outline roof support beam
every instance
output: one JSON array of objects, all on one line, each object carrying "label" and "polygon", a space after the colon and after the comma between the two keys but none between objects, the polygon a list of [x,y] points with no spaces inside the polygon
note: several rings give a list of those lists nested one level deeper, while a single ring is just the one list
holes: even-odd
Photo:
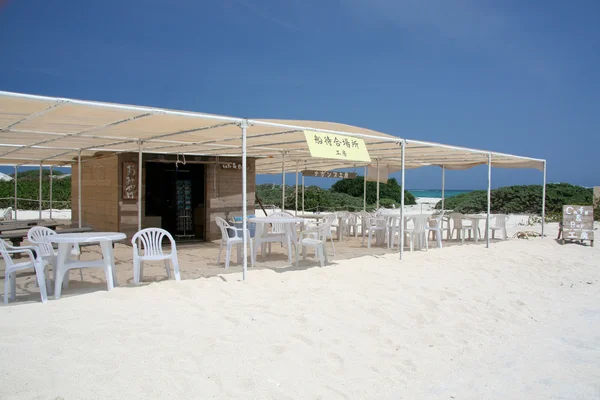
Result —
[{"label": "roof support beam", "polygon": [[[63,137],[69,137],[76,136],[93,131],[99,130],[111,127],[142,118],[152,115],[152,114],[147,113],[120,120],[107,124],[90,128],[83,131],[67,135]],[[24,148],[30,148],[36,146],[53,142],[60,138],[51,138],[53,139],[48,139],[31,144],[24,146]],[[0,157],[2,157],[12,153],[19,150],[11,150],[11,151],[0,154]]]},{"label": "roof support beam", "polygon": [[30,115],[15,122],[14,122],[3,128],[0,131],[6,131],[19,124],[38,117],[45,114],[50,111],[56,108],[65,102],[59,100],[55,103],[46,108],[45,109]]}]

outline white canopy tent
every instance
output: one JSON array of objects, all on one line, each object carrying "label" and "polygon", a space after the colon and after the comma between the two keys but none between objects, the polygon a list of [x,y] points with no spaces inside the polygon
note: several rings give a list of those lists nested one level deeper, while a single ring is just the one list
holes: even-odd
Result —
[{"label": "white canopy tent", "polygon": [[[543,172],[542,210],[545,211],[546,160],[407,139],[367,129],[337,123],[289,120],[246,119],[201,113],[32,95],[0,91],[0,165],[40,165],[40,180],[42,166],[76,165],[80,170],[82,159],[108,152],[115,153],[138,152],[141,172],[143,153],[221,156],[241,156],[243,173],[242,186],[243,204],[247,204],[246,193],[246,157],[256,158],[256,174],[285,174],[285,164],[301,165],[306,169],[331,170],[352,167],[363,167],[367,164],[332,159],[312,158],[303,131],[316,131],[363,139],[371,159],[402,172],[401,185],[404,192],[405,169],[439,165],[443,170],[463,170],[479,165],[488,165],[488,227],[489,222],[491,179],[491,168],[534,168]],[[139,173],[138,227],[141,228],[142,217],[140,204],[142,185]],[[81,184],[79,184],[78,203],[81,211]],[[247,211],[244,206],[244,230]],[[244,278],[247,265],[244,256]],[[400,206],[404,210],[404,195]],[[400,258],[404,248],[400,245]],[[15,178],[15,199],[17,182]]]}]

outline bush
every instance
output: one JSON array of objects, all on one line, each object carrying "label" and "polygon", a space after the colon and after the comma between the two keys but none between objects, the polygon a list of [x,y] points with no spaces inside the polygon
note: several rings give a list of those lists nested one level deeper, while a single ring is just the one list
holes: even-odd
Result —
[{"label": "bush", "polygon": [[[339,193],[344,193],[354,197],[363,198],[364,184],[364,177],[359,176],[353,179],[345,179],[337,181],[331,188],[331,191]],[[395,178],[392,178],[388,180],[387,184],[380,183],[380,205],[382,199],[390,199],[398,205],[401,203],[401,193],[402,189]],[[366,199],[368,204],[375,204],[377,196],[376,182],[367,182],[367,188]],[[412,205],[416,204],[416,199],[410,192],[405,191],[404,199],[405,201],[405,205]]]},{"label": "bush", "polygon": [[[542,208],[542,185],[530,185],[528,186],[512,186],[495,189],[491,191],[491,209],[492,213],[515,214],[541,214]],[[559,184],[548,184],[546,190],[546,215],[551,216],[562,215],[562,208],[564,204],[592,205],[592,189],[585,188],[569,184],[561,183]],[[469,193],[461,194],[445,200],[445,208],[462,213],[478,213],[487,211],[487,191],[474,191]],[[441,209],[441,202],[437,202],[436,208]]]},{"label": "bush", "polygon": [[[363,209],[363,177],[358,177],[354,179],[346,179],[336,182],[331,189],[325,189],[315,186],[305,187],[305,211],[334,211],[338,210],[359,211]],[[380,184],[380,207],[400,207],[401,188],[394,178],[388,180],[388,184]],[[262,184],[256,186],[256,194],[264,205],[274,205],[281,208],[281,197],[282,185]],[[367,210],[374,210],[376,203],[376,182],[367,182]],[[295,186],[286,186],[285,207],[289,209],[295,209]],[[405,192],[405,205],[416,204],[416,200],[412,194]],[[298,209],[301,209],[301,194],[299,191],[298,200]]]},{"label": "bush", "polygon": [[[17,188],[18,192],[16,196],[20,199],[28,199],[26,200],[18,200],[17,208],[21,210],[37,210],[39,206],[38,202],[39,196],[39,171],[33,171],[37,174],[27,174],[31,171],[26,171],[23,173],[19,173]],[[65,178],[53,180],[53,208],[58,208],[67,209],[71,208],[71,177],[65,177]],[[0,181],[0,208],[14,207],[14,181]],[[42,189],[43,209],[49,208],[49,179],[47,176],[42,182]]]}]

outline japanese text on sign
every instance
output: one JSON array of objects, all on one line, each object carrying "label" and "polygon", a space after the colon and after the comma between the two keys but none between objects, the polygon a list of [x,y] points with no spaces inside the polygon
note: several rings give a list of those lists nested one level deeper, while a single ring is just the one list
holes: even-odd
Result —
[{"label": "japanese text on sign", "polygon": [[352,161],[370,162],[371,160],[363,139],[328,133],[315,131],[304,131],[305,137],[312,157],[338,159]]},{"label": "japanese text on sign", "polygon": [[348,179],[352,179],[356,178],[357,174],[355,173],[342,172],[330,171],[304,170],[306,171],[302,171],[302,175],[306,177],[318,177],[327,178]]},{"label": "japanese text on sign", "polygon": [[138,164],[133,162],[124,162],[122,169],[122,200],[137,200],[138,190]]},{"label": "japanese text on sign", "polygon": [[593,226],[593,206],[585,206],[565,205],[563,208],[563,239],[582,240],[594,240],[593,233],[594,235]]},{"label": "japanese text on sign", "polygon": [[222,163],[221,166],[222,169],[237,169],[241,170],[242,168],[242,164],[240,163]]}]

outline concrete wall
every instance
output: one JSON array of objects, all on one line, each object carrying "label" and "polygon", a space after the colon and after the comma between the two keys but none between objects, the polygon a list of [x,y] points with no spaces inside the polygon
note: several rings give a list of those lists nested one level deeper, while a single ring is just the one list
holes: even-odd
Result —
[{"label": "concrete wall", "polygon": [[[82,160],[82,226],[89,226],[98,231],[119,231],[119,211],[118,207],[119,193],[116,189],[118,187],[119,171],[118,157],[114,155],[108,155],[104,157]],[[78,171],[77,164],[74,164],[72,170],[72,190],[71,194],[72,206],[72,221],[76,225],[79,217],[78,200]]]},{"label": "concrete wall", "polygon": [[594,198],[594,205],[600,203],[600,186],[597,186],[593,188]]}]

